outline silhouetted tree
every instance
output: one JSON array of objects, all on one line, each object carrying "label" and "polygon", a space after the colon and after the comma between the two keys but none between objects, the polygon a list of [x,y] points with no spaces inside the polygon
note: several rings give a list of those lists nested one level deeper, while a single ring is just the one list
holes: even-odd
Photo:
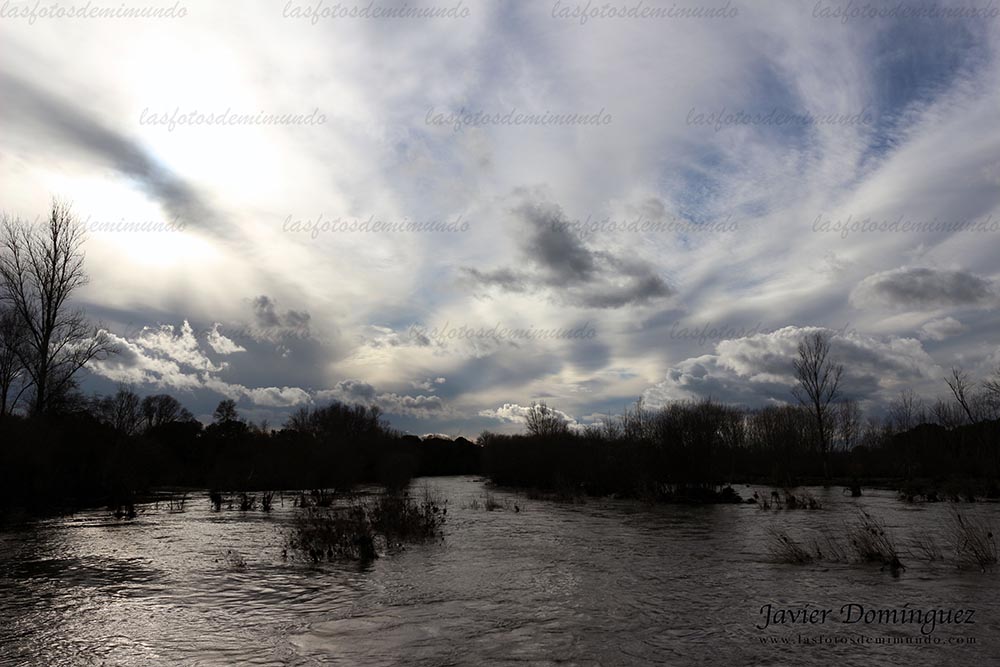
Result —
[{"label": "silhouetted tree", "polygon": [[901,392],[898,398],[889,403],[889,415],[893,430],[897,432],[903,432],[927,421],[927,416],[923,401],[914,391],[908,389]]},{"label": "silhouetted tree", "polygon": [[841,443],[845,451],[850,451],[858,442],[861,434],[862,424],[862,416],[860,408],[857,401],[853,399],[848,399],[838,403],[837,424]]},{"label": "silhouetted tree", "polygon": [[141,399],[136,393],[132,385],[122,385],[116,392],[113,398],[115,420],[114,424],[117,430],[130,436],[141,433],[144,419],[141,408]]},{"label": "silhouetted tree", "polygon": [[17,352],[17,347],[20,342],[21,334],[21,328],[15,313],[12,308],[0,304],[0,417],[13,413],[23,393],[30,387],[30,383],[26,380],[26,372]]},{"label": "silhouetted tree", "polygon": [[214,412],[213,416],[215,423],[222,424],[229,422],[235,422],[239,421],[239,415],[237,409],[235,400],[231,399],[224,399],[219,403]]},{"label": "silhouetted tree", "polygon": [[13,309],[22,331],[16,351],[32,382],[34,392],[29,411],[35,415],[46,413],[73,384],[73,377],[84,365],[113,351],[107,334],[91,325],[81,311],[71,309],[70,300],[74,292],[88,282],[83,269],[83,229],[65,205],[54,201],[48,222],[40,228],[3,216],[0,234],[0,299]]},{"label": "silhouetted tree", "polygon": [[947,429],[954,429],[966,422],[966,417],[960,406],[950,401],[943,400],[939,398],[932,407],[931,411],[934,417],[935,423]]},{"label": "silhouetted tree", "polygon": [[983,382],[983,390],[982,394],[983,398],[984,409],[991,419],[996,419],[1000,418],[1000,366],[994,372],[992,376]]},{"label": "silhouetted tree", "polygon": [[818,331],[808,335],[798,345],[798,358],[793,362],[799,385],[793,389],[793,393],[800,403],[811,410],[816,425],[819,449],[823,456],[825,473],[828,475],[829,444],[832,427],[831,403],[838,397],[843,366],[835,363],[829,358],[830,348],[830,337],[822,332]]},{"label": "silhouetted tree", "polygon": [[545,402],[532,404],[525,417],[528,430],[531,435],[547,437],[559,436],[568,432],[568,425],[564,417],[554,409],[547,406]]},{"label": "silhouetted tree", "polygon": [[120,384],[115,394],[107,396],[94,395],[88,402],[88,410],[98,421],[111,427],[118,433],[128,436],[137,435],[141,430],[142,419],[141,408],[141,400],[130,385]]},{"label": "silhouetted tree", "polygon": [[165,394],[149,395],[142,400],[141,409],[145,423],[144,425],[146,430],[157,428],[175,422],[189,422],[194,421],[193,415],[172,396]]},{"label": "silhouetted tree", "polygon": [[621,437],[634,441],[639,441],[649,436],[650,422],[650,415],[643,405],[643,398],[639,397],[634,405],[632,409],[626,409],[619,420],[621,433]]},{"label": "silhouetted tree", "polygon": [[1000,366],[994,370],[992,377],[984,381],[983,385],[985,390],[995,399],[1000,400]]},{"label": "silhouetted tree", "polygon": [[974,386],[969,377],[968,371],[958,368],[953,368],[951,376],[945,380],[957,403],[970,424],[974,424],[980,421],[980,416],[976,414],[976,403],[974,393]]}]

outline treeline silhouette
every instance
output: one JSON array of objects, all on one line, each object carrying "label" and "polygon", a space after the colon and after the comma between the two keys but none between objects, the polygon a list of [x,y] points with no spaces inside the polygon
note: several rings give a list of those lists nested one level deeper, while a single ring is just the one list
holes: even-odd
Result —
[{"label": "treeline silhouette", "polygon": [[620,416],[584,429],[571,429],[561,413],[540,403],[531,407],[527,417],[528,434],[507,435],[483,432],[477,442],[401,434],[386,423],[378,407],[338,403],[299,409],[277,430],[242,419],[233,400],[220,401],[211,424],[204,426],[173,397],[163,393],[142,398],[125,385],[111,396],[65,396],[61,409],[42,416],[5,415],[0,424],[0,508],[126,504],[152,488],[178,487],[228,491],[347,488],[366,482],[399,488],[416,476],[486,474],[497,484],[551,491],[561,495],[615,495],[663,501],[706,502],[738,500],[724,488],[743,482],[785,487],[814,483],[895,485],[912,495],[997,497],[1000,418],[949,426],[923,421],[935,419],[918,404],[898,402],[884,419],[870,418],[859,427],[838,420],[832,451],[826,454],[818,444],[813,415],[802,405],[748,410],[707,400],[676,402],[651,411],[640,402]]},{"label": "treeline silhouette", "polygon": [[281,489],[346,489],[366,481],[397,489],[418,475],[475,473],[479,470],[479,446],[463,438],[451,440],[403,435],[386,424],[378,407],[332,403],[328,406],[299,409],[280,430],[250,423],[240,417],[232,400],[221,401],[212,424],[203,426],[171,396],[163,394],[140,398],[130,388],[121,388],[112,396],[77,399],[73,407],[39,417],[6,415],[0,423],[0,506],[25,508],[58,505],[70,507],[89,504],[121,505],[156,487],[181,487],[229,491]]},{"label": "treeline silhouette", "polygon": [[676,402],[651,411],[639,402],[619,417],[586,429],[571,429],[559,412],[540,403],[529,410],[527,435],[506,435],[484,432],[477,441],[483,446],[483,472],[498,484],[554,491],[561,495],[617,495],[663,501],[710,502],[739,500],[727,487],[739,483],[757,483],[786,488],[809,483],[833,483],[856,488],[864,484],[890,485],[927,497],[952,491],[963,497],[1000,497],[997,481],[1000,446],[1000,418],[949,427],[923,422],[926,413],[891,413],[883,419],[870,418],[864,423],[835,423],[833,446],[828,452],[819,444],[814,416],[807,407],[787,405],[748,410],[708,400]]}]

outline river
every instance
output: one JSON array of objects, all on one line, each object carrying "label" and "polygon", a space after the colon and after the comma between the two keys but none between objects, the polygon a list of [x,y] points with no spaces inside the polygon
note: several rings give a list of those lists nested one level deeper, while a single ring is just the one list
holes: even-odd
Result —
[{"label": "river", "polygon": [[[270,512],[213,511],[205,494],[192,495],[182,512],[170,512],[164,504],[141,506],[135,520],[117,520],[101,509],[21,524],[0,534],[0,664],[7,665],[515,665],[686,665],[715,660],[724,665],[1000,664],[1000,574],[924,560],[910,542],[916,536],[935,541],[946,558],[953,553],[948,503],[905,504],[888,491],[865,490],[863,498],[849,498],[840,488],[808,489],[823,506],[816,510],[761,510],[752,505],[670,506],[606,498],[568,505],[494,489],[506,509],[488,512],[481,505],[484,482],[470,477],[420,479],[448,502],[443,540],[411,545],[363,567],[353,564],[314,564],[281,558],[294,509],[289,495]],[[861,506],[883,521],[898,544],[906,570],[895,574],[877,564],[825,563],[781,564],[768,554],[768,528],[781,525],[793,535],[807,536],[822,526],[840,536]],[[940,623],[927,635],[919,624],[845,623],[845,615],[906,606],[919,609],[974,610],[974,616],[959,623]],[[823,623],[764,624],[763,606],[832,610]],[[1000,526],[1000,505],[962,504],[960,508]]]}]

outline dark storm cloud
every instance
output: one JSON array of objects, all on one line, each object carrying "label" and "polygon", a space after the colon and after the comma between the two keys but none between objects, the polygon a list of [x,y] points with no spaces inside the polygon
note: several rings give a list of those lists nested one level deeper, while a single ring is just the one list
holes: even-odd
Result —
[{"label": "dark storm cloud", "polygon": [[594,256],[570,230],[561,208],[549,202],[537,201],[524,203],[514,208],[512,213],[526,224],[526,233],[522,238],[521,249],[527,261],[533,264],[546,275],[550,284],[559,285],[570,285],[589,282],[594,278],[597,268]]},{"label": "dark storm cloud", "polygon": [[280,326],[281,322],[275,310],[275,304],[267,295],[261,295],[253,299],[253,308],[256,324],[261,327],[275,327]]},{"label": "dark storm cloud", "polygon": [[257,334],[259,337],[270,340],[288,335],[308,335],[311,316],[308,312],[297,310],[287,310],[283,316],[277,310],[276,302],[267,295],[260,295],[252,299],[252,308],[254,319],[255,329],[251,331],[251,335]]},{"label": "dark storm cloud", "polygon": [[575,297],[576,304],[592,308],[617,308],[628,304],[639,305],[670,296],[672,292],[662,279],[654,275],[650,275],[642,277],[637,277],[629,283],[623,286],[602,287],[582,292]]},{"label": "dark storm cloud", "polygon": [[500,287],[503,291],[514,292],[522,292],[527,291],[526,276],[508,268],[503,268],[492,271],[481,271],[477,269],[469,267],[462,267],[461,271],[475,282],[483,285]]},{"label": "dark storm cloud", "polygon": [[287,326],[299,330],[308,330],[311,317],[309,313],[305,311],[288,310],[285,316],[285,319]]},{"label": "dark storm cloud", "polygon": [[852,293],[851,300],[854,305],[861,307],[880,305],[900,309],[945,307],[950,306],[971,306],[988,304],[995,301],[997,297],[989,280],[967,272],[942,270],[927,268],[903,268],[877,273],[862,280]]},{"label": "dark storm cloud", "polygon": [[572,228],[560,206],[535,196],[515,206],[511,211],[518,225],[520,258],[527,269],[504,267],[486,271],[463,266],[462,272],[479,286],[498,288],[502,291],[515,293],[548,291],[558,300],[567,304],[599,309],[612,309],[630,305],[639,305],[671,296],[674,292],[660,276],[654,266],[644,261],[619,257],[609,252],[589,248],[578,235],[571,232]]}]

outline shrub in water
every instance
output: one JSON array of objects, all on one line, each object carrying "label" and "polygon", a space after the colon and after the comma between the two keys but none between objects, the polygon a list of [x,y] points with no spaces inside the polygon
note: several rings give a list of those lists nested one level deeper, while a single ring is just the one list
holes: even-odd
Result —
[{"label": "shrub in water", "polygon": [[287,549],[300,554],[313,562],[328,560],[352,560],[367,562],[378,557],[379,547],[392,548],[406,542],[418,542],[438,537],[448,509],[426,490],[423,499],[417,503],[405,492],[383,494],[367,499],[356,498],[345,506],[313,507],[302,508],[294,523],[292,532],[287,541]]},{"label": "shrub in water", "polygon": [[883,523],[879,521],[863,510],[859,510],[858,524],[849,531],[849,540],[860,560],[867,562],[878,562],[889,567],[894,571],[903,568],[895,544]]},{"label": "shrub in water", "polygon": [[954,525],[953,531],[956,546],[957,558],[960,567],[976,567],[983,571],[993,567],[998,561],[998,550],[995,536],[990,524],[981,518],[963,514],[956,510],[952,510]]},{"label": "shrub in water", "polygon": [[806,564],[813,562],[813,556],[799,543],[790,537],[787,532],[779,528],[771,527],[769,533],[768,550],[774,559],[781,563],[798,564]]}]

